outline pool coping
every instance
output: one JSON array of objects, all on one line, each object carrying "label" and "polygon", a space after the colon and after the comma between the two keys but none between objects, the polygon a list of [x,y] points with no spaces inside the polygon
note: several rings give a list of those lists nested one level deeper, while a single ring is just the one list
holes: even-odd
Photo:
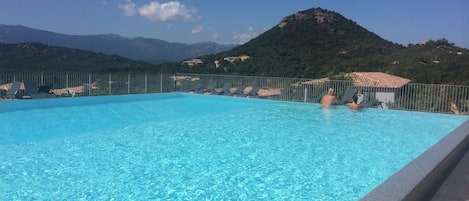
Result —
[{"label": "pool coping", "polygon": [[388,200],[420,200],[429,199],[437,191],[439,187],[464,155],[469,150],[469,119],[462,124],[414,160],[409,163],[403,168],[394,174],[385,181],[370,192],[361,199],[363,201]]}]

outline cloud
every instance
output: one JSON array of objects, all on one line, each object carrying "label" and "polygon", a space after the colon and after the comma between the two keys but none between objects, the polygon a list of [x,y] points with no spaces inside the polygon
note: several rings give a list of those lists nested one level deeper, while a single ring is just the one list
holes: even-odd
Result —
[{"label": "cloud", "polygon": [[124,15],[127,16],[132,16],[136,15],[137,11],[136,4],[130,0],[126,0],[126,3],[124,4],[119,4],[118,6],[123,12],[124,10]]},{"label": "cloud", "polygon": [[252,26],[250,26],[249,28],[248,26],[248,31],[245,33],[238,34],[234,34],[233,39],[234,42],[238,44],[243,44],[254,38],[258,36],[258,33],[256,32],[254,32],[254,30]]},{"label": "cloud", "polygon": [[179,20],[190,21],[194,21],[194,15],[198,11],[195,9],[189,9],[184,5],[176,1],[170,1],[166,3],[160,3],[157,1],[153,1],[148,4],[143,5],[139,6],[131,0],[125,0],[124,4],[119,4],[118,7],[123,11],[125,16],[134,16],[138,14],[152,21],[159,22],[167,22]]},{"label": "cloud", "polygon": [[214,40],[218,40],[219,38],[219,34],[218,33],[214,33],[213,35],[212,33],[212,39]]},{"label": "cloud", "polygon": [[203,26],[201,25],[199,25],[197,26],[191,30],[192,35],[193,34],[196,34],[202,32],[203,28]]},{"label": "cloud", "polygon": [[185,21],[189,21],[193,20],[193,14],[197,11],[186,8],[186,6],[176,1],[170,1],[166,3],[161,4],[156,1],[154,1],[140,7],[139,7],[138,11],[140,15],[152,21],[159,22],[164,22],[176,20],[180,20],[181,19]]}]

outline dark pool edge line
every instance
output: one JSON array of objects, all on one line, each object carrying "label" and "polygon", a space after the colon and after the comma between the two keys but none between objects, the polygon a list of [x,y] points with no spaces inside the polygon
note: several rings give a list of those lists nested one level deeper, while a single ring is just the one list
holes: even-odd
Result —
[{"label": "dark pool edge line", "polygon": [[[168,98],[176,98],[183,97],[185,94],[177,93],[155,93],[133,94],[119,94],[113,95],[91,96],[67,97],[54,98],[40,99],[17,99],[0,103],[0,114],[7,112],[12,112],[22,110],[53,108],[84,105],[101,104],[116,103],[120,102],[137,101],[151,100],[152,96],[156,97],[157,95],[159,99]],[[114,99],[110,102],[109,99]]]},{"label": "dark pool edge line", "polygon": [[394,201],[401,200],[425,200],[430,198],[435,193],[469,148],[469,120],[466,120],[464,123],[451,132],[445,137],[403,168],[394,174],[385,181],[370,192],[361,199],[363,201],[390,200]]}]

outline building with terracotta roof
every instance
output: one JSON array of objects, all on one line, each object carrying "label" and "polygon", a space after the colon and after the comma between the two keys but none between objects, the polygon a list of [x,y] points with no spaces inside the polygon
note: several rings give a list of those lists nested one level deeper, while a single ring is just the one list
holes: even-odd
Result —
[{"label": "building with terracotta roof", "polygon": [[389,88],[400,88],[406,84],[410,82],[410,80],[408,79],[397,76],[391,75],[386,73],[378,72],[353,72],[348,74],[348,75],[353,81],[355,86],[368,87]]},{"label": "building with terracotta roof", "polygon": [[392,103],[395,101],[396,97],[404,86],[411,81],[411,80],[397,76],[385,73],[379,72],[353,72],[346,75],[350,77],[356,87],[360,87],[364,91],[370,95],[373,94],[375,99],[387,103]]},{"label": "building with terracotta roof", "polygon": [[[401,95],[406,84],[411,81],[408,79],[381,72],[353,72],[345,75],[345,78],[349,78],[353,84],[353,87],[357,88],[361,94],[364,94],[367,101],[377,100],[384,103],[394,103],[397,98]],[[345,86],[343,80],[331,80],[328,78],[320,78],[322,79],[305,80],[297,82],[292,84],[292,86],[303,86],[308,85],[312,87],[314,86],[318,86],[326,89],[330,87],[335,88],[341,88]]]}]

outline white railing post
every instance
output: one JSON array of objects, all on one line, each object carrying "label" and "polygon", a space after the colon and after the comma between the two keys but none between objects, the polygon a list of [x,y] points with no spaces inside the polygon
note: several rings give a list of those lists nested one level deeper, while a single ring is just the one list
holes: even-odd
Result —
[{"label": "white railing post", "polygon": [[91,73],[89,73],[88,76],[88,96],[91,96]]},{"label": "white railing post", "polygon": [[163,74],[164,73],[160,72],[160,93],[164,92],[163,91]]},{"label": "white railing post", "polygon": [[112,77],[110,76],[112,76],[110,72],[109,74],[109,81],[108,79],[109,93],[108,91],[109,95],[112,95]]},{"label": "white railing post", "polygon": [[42,85],[44,85],[44,72],[41,72],[41,77],[40,75],[41,79],[39,84]]},{"label": "white railing post", "polygon": [[145,73],[144,80],[144,93],[147,93],[147,73]]},{"label": "white railing post", "polygon": [[127,89],[128,94],[130,94],[130,73],[128,73],[128,77],[127,81],[128,85],[127,83],[128,88],[127,86],[128,91]]},{"label": "white railing post", "polygon": [[304,92],[304,102],[307,102],[308,93],[308,89],[309,88],[305,87]]}]

